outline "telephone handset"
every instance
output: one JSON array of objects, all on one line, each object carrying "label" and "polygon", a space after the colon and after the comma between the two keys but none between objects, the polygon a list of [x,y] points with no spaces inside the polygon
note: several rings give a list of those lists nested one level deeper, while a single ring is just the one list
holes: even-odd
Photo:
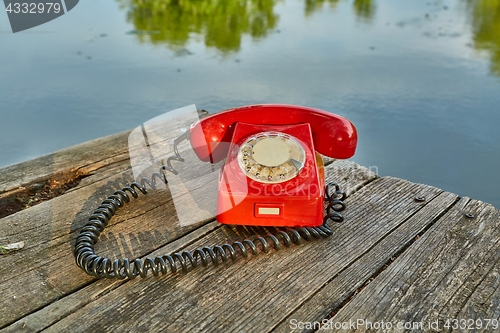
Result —
[{"label": "telephone handset", "polygon": [[256,105],[232,109],[207,117],[192,125],[190,129],[190,142],[197,156],[203,161],[216,163],[226,158],[226,162],[221,169],[217,201],[217,221],[226,224],[269,226],[320,226],[323,222],[324,174],[321,154],[329,157],[344,159],[354,155],[357,143],[357,133],[353,124],[347,119],[331,113],[311,108],[288,105]]},{"label": "telephone handset", "polygon": [[[333,182],[325,187],[324,170],[321,154],[334,158],[349,158],[354,154],[357,142],[357,131],[350,121],[340,116],[311,108],[288,105],[255,105],[232,109],[207,117],[192,124],[189,130],[173,141],[173,155],[150,177],[143,177],[109,196],[93,213],[76,238],[74,253],[76,264],[87,273],[98,278],[132,279],[138,276],[145,278],[150,270],[153,275],[174,273],[181,269],[186,273],[200,263],[205,266],[237,259],[237,253],[246,258],[250,252],[256,256],[260,251],[268,252],[271,244],[277,251],[284,245],[300,244],[304,240],[327,237],[333,234],[326,220],[342,223],[345,193]],[[229,224],[287,227],[265,235],[212,247],[207,245],[192,252],[186,250],[179,253],[165,254],[154,258],[134,259],[109,259],[96,254],[94,248],[99,236],[119,208],[141,194],[148,194],[148,188],[156,189],[161,183],[176,187],[168,181],[164,172],[178,174],[170,162],[180,163],[184,161],[178,150],[178,146],[187,136],[198,158],[203,161],[217,163],[226,159],[219,172],[216,217],[219,222]],[[322,217],[324,197],[328,204]],[[183,114],[182,108],[171,112]],[[148,142],[147,147],[153,147],[156,143]],[[143,125],[140,132],[146,133]]]},{"label": "telephone handset", "polygon": [[247,106],[231,109],[209,116],[192,125],[190,129],[190,139],[193,149],[201,160],[215,163],[225,158],[227,154],[227,147],[217,150],[220,142],[231,142],[236,124],[241,123],[257,124],[273,126],[278,125],[308,123],[312,129],[312,137],[316,150],[321,154],[332,158],[345,159],[354,156],[357,143],[357,132],[353,124],[346,118],[324,111],[307,107],[289,105],[270,104]]}]

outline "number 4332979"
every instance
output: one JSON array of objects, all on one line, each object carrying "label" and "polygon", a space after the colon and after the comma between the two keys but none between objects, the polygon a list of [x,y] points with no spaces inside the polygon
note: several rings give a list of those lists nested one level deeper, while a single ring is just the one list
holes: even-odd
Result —
[{"label": "number 4332979", "polygon": [[58,3],[52,3],[48,2],[46,3],[9,3],[6,8],[6,12],[10,14],[10,13],[19,14],[17,13],[30,14],[54,13],[58,14],[61,10],[61,5]]}]

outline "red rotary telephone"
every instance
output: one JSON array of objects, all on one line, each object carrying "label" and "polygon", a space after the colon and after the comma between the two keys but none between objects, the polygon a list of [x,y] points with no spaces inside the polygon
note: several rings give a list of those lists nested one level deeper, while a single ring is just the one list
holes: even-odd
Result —
[{"label": "red rotary telephone", "polygon": [[203,161],[216,163],[226,159],[219,176],[219,187],[217,199],[217,221],[228,224],[268,226],[320,226],[323,222],[324,170],[321,154],[334,158],[346,159],[354,155],[357,143],[357,133],[353,124],[347,119],[340,116],[312,108],[277,104],[275,105],[255,105],[230,109],[203,119],[192,125],[190,129],[190,142],[197,156]]},{"label": "red rotary telephone", "polygon": [[[225,224],[302,227],[282,230],[262,236],[213,247],[207,246],[195,250],[131,260],[127,258],[114,260],[96,255],[94,248],[100,234],[118,209],[140,193],[147,194],[147,187],[156,189],[156,179],[168,184],[164,174],[157,172],[150,179],[146,177],[114,192],[94,211],[76,239],[74,253],[77,265],[90,275],[100,278],[125,278],[146,277],[150,270],[155,277],[170,271],[174,273],[180,268],[186,273],[200,263],[207,266],[210,260],[214,265],[230,260],[235,261],[237,251],[245,258],[251,253],[256,256],[260,250],[268,252],[271,244],[275,249],[315,238],[325,237],[334,234],[326,223],[327,218],[339,223],[344,219],[338,212],[346,208],[342,201],[345,195],[335,183],[336,193],[325,193],[323,161],[320,154],[335,158],[349,158],[354,154],[357,142],[356,129],[349,120],[333,114],[310,108],[288,105],[255,105],[228,110],[205,118],[190,126],[190,130],[174,140],[174,156],[169,157],[160,170],[178,174],[173,168],[169,161],[184,161],[177,149],[177,145],[189,135],[191,144],[196,154],[201,160],[216,163],[226,159],[219,176],[216,216],[218,221]],[[327,206],[327,214],[323,223],[323,196],[332,202]]]}]

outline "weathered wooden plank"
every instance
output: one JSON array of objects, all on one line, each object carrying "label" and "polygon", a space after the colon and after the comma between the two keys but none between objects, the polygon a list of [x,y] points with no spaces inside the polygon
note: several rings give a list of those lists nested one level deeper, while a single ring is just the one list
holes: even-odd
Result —
[{"label": "weathered wooden plank", "polygon": [[[5,245],[16,241],[25,241],[25,248],[21,251],[0,257],[0,290],[8,306],[0,307],[0,327],[32,311],[89,283],[92,279],[75,266],[72,251],[72,243],[80,228],[100,202],[118,188],[131,182],[130,170],[119,173],[115,168],[108,171],[107,176],[100,174],[95,183],[88,183],[64,195],[4,218],[0,226],[0,242]],[[139,198],[121,210],[111,223],[106,241],[97,244],[96,249],[105,255],[139,256],[149,252],[179,237],[193,229],[196,225],[184,228],[179,226],[171,199],[166,189]],[[216,184],[203,184],[206,192],[215,191]]]},{"label": "weathered wooden plank", "polygon": [[24,209],[65,192],[70,188],[77,186],[81,179],[93,174],[104,168],[108,168],[116,164],[128,163],[127,142],[128,131],[96,140],[62,150],[49,155],[11,166],[0,169],[0,214],[0,218]]},{"label": "weathered wooden plank", "polygon": [[[428,330],[439,331],[445,329],[444,325],[448,319],[466,320],[466,324],[476,331],[491,331],[493,326],[486,328],[486,319],[499,319],[498,296],[498,276],[495,272],[500,252],[500,212],[490,205],[479,201],[463,198],[452,208],[390,266],[332,318],[335,322],[343,322],[356,319],[362,319],[373,322],[391,322],[395,327],[394,331],[404,331],[396,327],[397,323],[413,323],[412,331]],[[469,319],[482,320],[483,325],[480,329],[475,322],[471,323]],[[366,327],[357,327],[357,332],[367,331]],[[436,321],[438,326],[428,326]],[[457,326],[463,331],[469,328]],[[472,214],[470,219],[466,214]]]},{"label": "weathered wooden plank", "polygon": [[128,144],[127,137],[131,131],[127,131],[97,139],[77,145],[28,161],[13,165],[0,169],[0,195],[11,191],[15,191],[35,183],[40,183],[50,179],[58,179],[63,181],[83,175],[88,175],[101,167],[105,166],[128,159]]},{"label": "weathered wooden plank", "polygon": [[[239,327],[249,327],[256,331],[267,331],[276,325],[296,306],[312,296],[330,280],[354,261],[365,253],[381,239],[385,238],[396,227],[417,211],[421,209],[422,205],[415,205],[413,198],[416,192],[432,198],[442,191],[437,189],[393,179],[381,179],[368,185],[355,194],[349,201],[350,210],[345,216],[352,224],[339,226],[333,241],[319,244],[312,249],[315,253],[303,253],[304,257],[295,259],[283,265],[284,271],[291,274],[283,281],[270,282],[277,294],[272,297],[265,297],[253,306],[254,299],[241,299],[245,309],[239,311],[232,323],[223,323],[218,327],[231,332]],[[235,308],[234,303],[232,308],[226,306],[211,317],[221,316],[225,312],[230,312]],[[267,287],[260,291],[258,287],[252,287],[254,294],[259,295],[265,294]],[[217,327],[210,318],[208,330],[216,332]],[[265,318],[259,318],[259,311],[268,307]],[[273,273],[283,276],[280,266]],[[298,264],[302,258],[304,264]],[[386,211],[388,207],[392,207],[390,211]],[[378,216],[378,220],[373,219]]]},{"label": "weathered wooden plank", "polygon": [[[64,166],[74,164],[70,167],[93,174],[86,178],[75,188],[64,195],[8,217],[0,220],[0,243],[6,244],[25,239],[26,248],[19,253],[0,257],[0,279],[3,283],[0,292],[5,291],[5,303],[17,305],[14,311],[8,307],[1,307],[0,312],[0,327],[13,320],[73,291],[92,280],[85,275],[83,279],[70,277],[65,280],[63,286],[48,282],[64,276],[63,272],[69,265],[73,265],[71,250],[68,246],[74,239],[76,232],[84,223],[87,218],[103,199],[117,189],[129,184],[133,180],[129,169],[127,132],[118,135],[97,140],[63,151],[23,164],[23,170],[28,169],[34,171],[41,164],[41,177],[52,172],[43,161],[56,160],[61,174],[69,170]],[[182,229],[174,223],[175,217],[162,221],[165,213],[175,211],[167,196],[164,201],[154,200],[160,195],[149,195],[147,199],[142,198],[135,201],[136,207],[121,211],[110,227],[109,238],[97,245],[97,251],[106,243],[107,255],[132,256],[139,256],[184,234],[193,228]],[[214,179],[201,179],[212,183],[200,183],[200,179],[196,178],[189,181],[202,190],[201,194],[210,198],[215,191]],[[103,154],[111,153],[116,148],[115,157],[122,154],[126,159],[101,159]],[[42,179],[32,177],[29,171],[21,181],[25,184]],[[4,182],[17,187],[12,173],[10,177],[3,178]],[[178,137],[178,131],[167,131],[163,138]],[[198,169],[207,169],[202,164],[196,164]],[[204,173],[193,169],[191,175]],[[183,151],[191,150],[186,142]],[[121,226],[122,221],[127,221],[127,225]],[[141,218],[147,219],[148,223],[144,223]],[[192,209],[184,208],[192,214]],[[8,173],[10,168],[2,170]],[[163,209],[154,210],[163,205]],[[150,140],[150,144],[155,145],[154,141]],[[156,230],[151,232],[142,230]]]},{"label": "weathered wooden plank", "polygon": [[[92,280],[87,275],[82,278],[68,277],[61,286],[51,282],[65,276],[63,270],[74,265],[70,245],[76,236],[78,230],[101,201],[116,190],[129,184],[134,180],[131,174],[129,156],[142,148],[143,142],[134,142],[129,140],[130,131],[121,133],[68,148],[52,154],[0,170],[0,195],[11,195],[23,190],[23,186],[31,186],[35,183],[53,180],[64,182],[75,177],[87,176],[77,186],[63,195],[7,217],[0,220],[0,244],[8,244],[23,240],[27,246],[21,251],[0,257],[0,291],[8,305],[14,305],[15,310],[7,306],[0,307],[0,327],[11,321],[79,288]],[[124,209],[113,220],[110,231],[110,242],[104,242],[108,255],[139,256],[181,236],[196,227],[181,228],[176,221],[175,211],[168,191],[158,191],[146,199],[141,197],[134,202],[137,206],[128,211]],[[161,137],[150,136],[148,149],[157,149],[159,139],[170,141],[182,132],[180,120],[152,124],[151,128],[162,133]],[[201,179],[194,177],[190,182],[199,187],[205,195],[214,190],[213,179]],[[206,215],[195,220],[199,224],[210,219]],[[183,142],[184,150],[190,150],[188,142]],[[179,210],[193,213],[187,206]],[[198,111],[200,116],[206,115],[207,111]]]},{"label": "weathered wooden plank", "polygon": [[[61,150],[54,153],[0,169],[0,218],[37,204],[41,201],[60,195],[66,192],[88,176],[97,173],[102,169],[117,164],[128,163],[130,156],[134,156],[134,166],[143,158],[149,159],[152,152],[158,153],[166,148],[171,148],[172,139],[177,137],[186,130],[189,125],[183,117],[176,117],[171,119],[148,123],[149,136],[145,141],[141,131],[128,131],[97,139]],[[190,119],[193,121],[209,114],[203,110],[198,110],[198,115],[192,113]],[[150,145],[147,149],[142,145],[146,142]],[[133,133],[137,134],[133,138],[129,136]]]},{"label": "weathered wooden plank", "polygon": [[[7,303],[20,305],[13,311],[7,307],[0,309],[1,318],[0,326],[13,319],[35,309],[80,287],[89,281],[88,277],[82,280],[68,278],[65,282],[65,288],[56,288],[46,280],[58,278],[52,273],[48,276],[48,272],[54,272],[58,269],[63,270],[73,263],[71,251],[60,252],[67,247],[66,242],[74,240],[75,233],[101,201],[115,190],[124,186],[132,181],[128,167],[128,161],[100,169],[95,175],[87,178],[74,190],[63,196],[2,219],[0,241],[3,245],[18,240],[25,240],[27,247],[20,253],[0,257],[0,274]],[[156,212],[153,218],[144,214],[166,202],[154,200],[159,195],[149,195],[147,199],[136,200],[130,214],[125,210],[114,219],[110,229],[128,219],[128,229],[118,229],[117,234],[134,234],[134,229],[137,237],[130,236],[131,240],[113,239],[114,243],[102,242],[98,244],[97,249],[105,243],[110,255],[116,254],[134,256],[146,252],[137,252],[133,249],[138,248],[142,251],[150,251],[155,248],[153,243],[145,247],[144,242],[149,243],[156,238],[162,244],[182,234],[180,227],[169,226],[166,231],[163,224],[172,222],[160,220],[166,212],[174,210],[171,204]],[[215,183],[210,184],[202,184],[207,197],[215,192]],[[144,223],[139,219],[135,222],[129,219],[142,216],[154,224]],[[153,234],[142,230],[158,230]],[[76,215],[73,223],[68,218]],[[31,298],[33,292],[41,295]],[[115,233],[110,233],[112,238]]]},{"label": "weathered wooden plank", "polygon": [[[457,202],[458,195],[444,192],[422,204],[424,207],[399,226],[392,232],[373,246],[369,251],[354,262],[336,276],[308,300],[302,304],[298,305],[296,309],[273,330],[273,332],[288,332],[292,329],[303,330],[298,328],[300,322],[305,323],[321,322],[330,317],[331,313],[337,309],[345,302],[356,293],[359,288],[371,282],[379,272],[383,270],[385,266],[390,265],[395,258],[417,237],[433,224],[445,212]],[[304,330],[308,331],[304,323]]]},{"label": "weathered wooden plank", "polygon": [[[22,318],[10,325],[4,328],[1,332],[38,332],[50,326],[65,317],[69,314],[85,306],[89,303],[96,300],[127,281],[103,279],[104,280],[98,280],[56,301],[51,303],[37,311]],[[179,251],[187,245],[192,243],[213,230],[220,227],[220,223],[213,222],[200,227],[167,245],[163,248],[169,253]]]},{"label": "weathered wooden plank", "polygon": [[[408,219],[426,206],[414,200],[415,195],[422,195],[431,200],[443,192],[437,189],[400,180],[387,178],[372,182],[349,198],[349,223],[335,227],[336,234],[327,240],[302,245],[284,251],[274,252],[260,258],[236,263],[232,265],[205,270],[197,269],[188,275],[147,280],[136,280],[120,287],[50,327],[48,331],[56,331],[64,328],[77,331],[92,330],[135,330],[139,328],[154,331],[166,330],[203,331],[236,331],[242,329],[259,332],[268,330],[280,322],[298,305],[308,299],[355,260],[366,253]],[[219,238],[224,239],[221,228],[198,242],[201,246]],[[110,321],[106,318],[127,318],[126,322]],[[129,324],[137,319],[137,326],[132,328]],[[366,208],[372,201],[380,204]]]},{"label": "weathered wooden plank", "polygon": [[[38,177],[28,170],[25,180],[6,179],[0,169],[0,185],[10,193],[17,191],[16,182],[26,185],[65,175],[92,175],[83,179],[77,187],[58,197],[0,220],[0,243],[9,243],[24,240],[27,246],[21,251],[0,257],[0,292],[3,296],[0,309],[0,327],[5,331],[100,331],[104,330],[141,331],[290,331],[290,321],[320,321],[335,312],[332,322],[353,319],[424,322],[438,321],[441,329],[446,319],[483,319],[499,317],[499,273],[500,213],[491,206],[465,198],[457,203],[457,196],[432,187],[391,178],[378,179],[366,169],[347,161],[336,161],[327,168],[329,177],[340,183],[350,196],[347,201],[346,224],[333,226],[336,235],[326,240],[316,241],[218,267],[198,268],[191,273],[127,281],[96,280],[86,275],[74,263],[71,246],[78,231],[89,215],[108,194],[132,181],[125,135],[121,138],[123,147],[108,147],[109,159],[99,155],[77,159],[76,167],[65,167],[64,159],[54,164],[63,166],[52,172],[45,166]],[[174,216],[165,216],[175,211],[169,190],[160,190],[135,200],[120,211],[96,245],[97,252],[105,256],[132,257],[160,254],[238,239],[265,229],[220,226],[215,222],[204,224],[213,216],[200,213],[194,220],[206,222],[182,229]],[[180,170],[187,166],[195,177],[184,180],[188,189],[198,189],[204,197],[212,198],[217,188],[214,179],[200,176],[208,171],[205,165],[176,165]],[[189,214],[192,210],[188,203],[179,209]],[[161,144],[151,140],[151,149],[157,149]],[[469,211],[476,216],[470,219],[462,216]],[[416,196],[426,197],[424,202],[414,200]],[[188,151],[187,145],[180,150]]]},{"label": "weathered wooden plank", "polygon": [[[130,208],[130,212],[125,210],[122,215],[117,216],[117,221],[114,220],[107,233],[103,234],[102,240],[97,245],[98,253],[106,255],[115,254],[121,256],[126,254],[123,248],[118,246],[120,242],[108,235],[122,234],[131,237],[144,230],[152,230],[159,227],[153,222],[148,222],[146,225],[138,226],[134,229],[130,226],[134,219],[139,223],[143,223],[141,219],[154,220],[159,218],[156,215],[152,216],[147,216],[147,209],[143,208],[141,212],[134,214],[134,210],[141,208],[142,204],[137,202]],[[64,279],[68,288],[59,289],[59,294],[41,298],[41,302],[35,302],[40,307],[49,302],[55,297],[62,297],[79,287],[89,283],[93,281],[74,265],[71,253],[68,248],[68,245],[63,243],[69,240],[64,237],[58,237],[58,239],[64,239],[62,244],[52,244],[51,248],[56,248],[63,247],[61,258],[55,256],[51,256],[48,266],[52,268],[59,265],[61,271],[67,272],[67,276],[62,274],[52,276],[51,279],[57,284],[58,279]],[[348,174],[348,177],[342,176],[342,183],[350,194],[360,184],[376,177],[373,173],[351,162],[337,161],[336,166],[331,168],[330,176],[340,180],[340,175]],[[86,296],[86,288],[96,288],[91,285],[77,292],[77,294],[68,296],[50,306],[60,309],[66,308],[64,305],[58,306],[58,302],[65,302],[66,299],[80,299],[79,304],[84,304],[91,301],[92,295],[101,294],[96,289],[92,289],[91,296]],[[42,309],[40,313],[36,312],[30,318],[39,318],[30,320],[28,326],[32,329],[41,329],[40,324],[52,324],[51,320],[43,316],[46,310]],[[38,288],[39,282],[36,278],[30,277],[22,280],[22,284],[29,286],[25,289]],[[144,244],[138,244],[132,247],[131,252],[137,248],[139,249],[131,254],[140,255],[149,251],[151,247],[144,248]],[[55,313],[52,320],[56,320],[74,311],[74,307],[70,307],[66,310]],[[81,196],[76,192],[84,190],[80,189],[55,200],[60,200],[73,194],[77,199]],[[223,231],[218,241],[221,242],[229,238]],[[23,319],[19,319],[13,327],[18,327],[24,325]],[[207,191],[214,193],[215,188],[207,187]],[[163,206],[160,210],[169,211],[168,206]],[[74,212],[68,212],[62,215],[74,215]],[[40,211],[46,210],[44,206],[39,206]],[[100,189],[100,181],[94,186]],[[156,202],[155,205],[165,205],[161,202]],[[14,215],[11,219],[20,215],[22,212]],[[90,200],[98,204],[99,200]],[[75,237],[72,233],[68,238]],[[149,198],[144,198],[146,204]],[[21,308],[26,309],[26,303]],[[92,185],[87,185],[88,188],[92,188]],[[118,229],[115,232],[113,226]],[[30,310],[34,307],[27,307]],[[28,209],[24,214],[28,214]],[[40,318],[46,318],[41,321]],[[233,238],[237,235],[233,234]],[[118,247],[121,251],[117,251]]]},{"label": "weathered wooden plank", "polygon": [[[24,187],[50,180],[64,181],[88,175],[103,167],[119,162],[128,161],[130,149],[134,150],[138,148],[133,142],[129,142],[129,136],[132,130],[128,130],[123,132],[100,138],[66,148],[50,154],[21,163],[5,167],[0,169],[0,198],[8,192],[16,191]],[[164,131],[168,135],[163,135],[162,139],[175,137],[179,134],[179,130],[186,128],[181,116],[170,120],[149,124],[153,131]],[[207,116],[208,112],[204,110],[198,110],[198,117],[202,118]],[[156,142],[150,137],[152,145]]]}]

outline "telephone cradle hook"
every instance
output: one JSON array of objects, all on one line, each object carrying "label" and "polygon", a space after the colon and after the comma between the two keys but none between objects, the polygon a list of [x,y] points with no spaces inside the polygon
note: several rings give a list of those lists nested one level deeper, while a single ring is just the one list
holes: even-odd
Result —
[{"label": "telephone cradle hook", "polygon": [[174,174],[178,173],[171,165],[172,160],[184,162],[177,149],[177,145],[183,140],[187,138],[189,134],[185,133],[174,141],[174,151],[175,155],[168,158],[166,164],[161,167],[159,171],[152,174],[151,178],[144,177],[138,182],[134,182],[127,186],[116,191],[101,203],[89,218],[88,222],[84,225],[76,239],[74,253],[76,264],[88,274],[98,278],[134,279],[138,276],[145,278],[150,270],[154,277],[160,274],[166,275],[169,271],[175,273],[180,269],[184,272],[189,272],[200,264],[207,267],[210,262],[216,267],[221,262],[225,263],[230,259],[234,262],[238,258],[237,253],[239,249],[240,257],[247,258],[249,252],[255,256],[262,252],[268,253],[271,246],[276,250],[280,250],[282,246],[288,247],[294,244],[299,245],[306,241],[325,238],[333,234],[328,224],[328,220],[338,223],[344,222],[344,218],[341,213],[346,207],[345,203],[346,193],[340,189],[339,185],[333,182],[326,185],[325,190],[325,201],[327,202],[323,224],[316,227],[289,227],[277,228],[277,231],[263,235],[256,235],[251,238],[215,246],[205,246],[192,251],[177,252],[154,257],[138,258],[131,260],[127,258],[114,260],[97,255],[94,249],[99,237],[119,208],[130,202],[132,198],[137,199],[140,191],[144,195],[148,193],[147,187],[156,189],[157,181],[167,184],[167,180],[163,172],[168,171]]}]

